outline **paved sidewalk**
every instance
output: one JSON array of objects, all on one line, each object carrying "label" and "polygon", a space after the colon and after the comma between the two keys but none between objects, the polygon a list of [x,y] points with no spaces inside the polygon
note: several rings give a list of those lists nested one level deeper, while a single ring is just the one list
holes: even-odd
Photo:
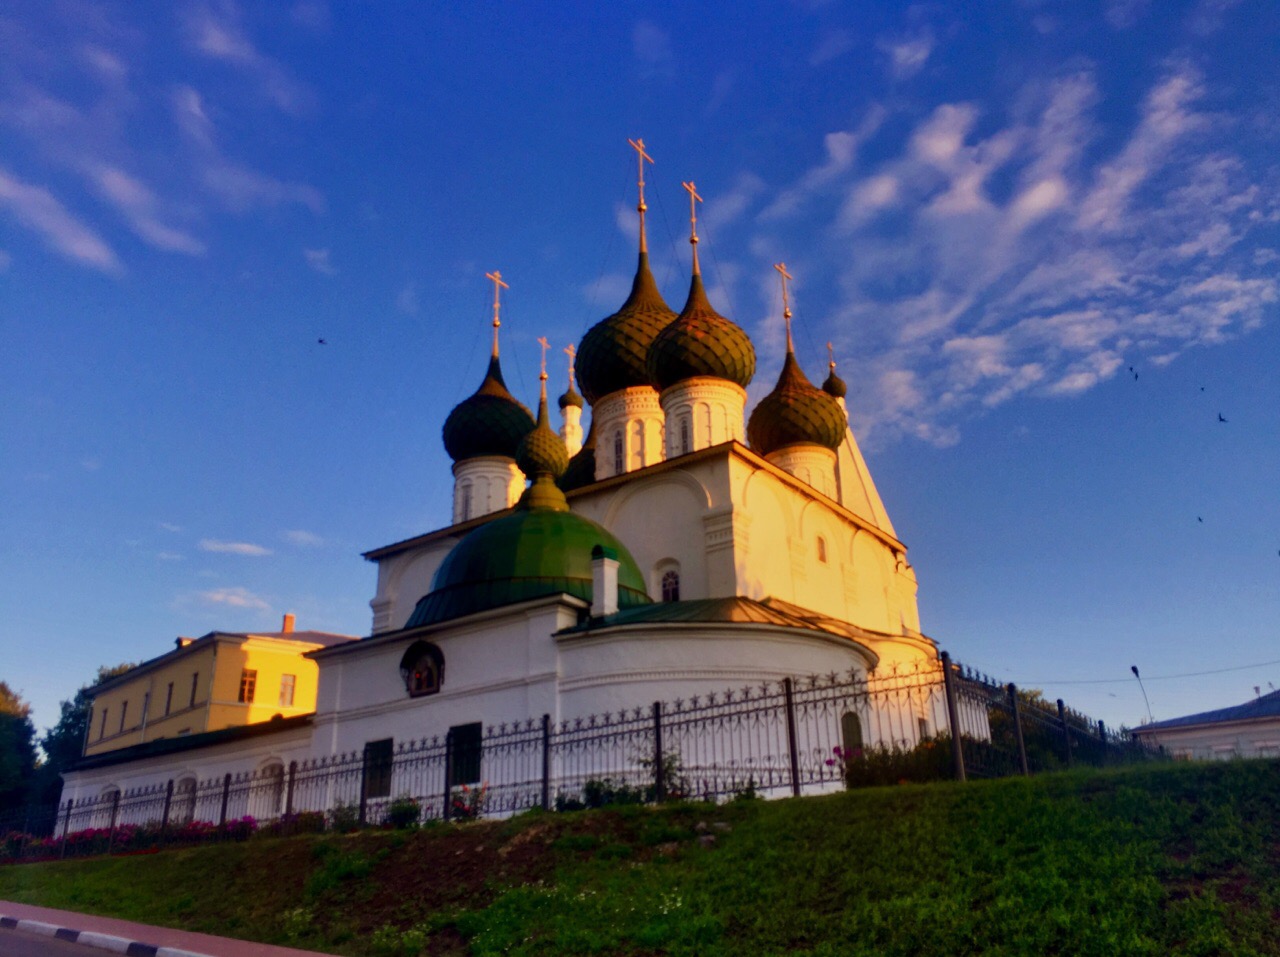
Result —
[{"label": "paved sidewalk", "polygon": [[[204,934],[140,924],[112,918],[100,917],[0,900],[0,917],[8,927],[16,920],[20,928],[86,944],[97,949],[139,957],[327,957],[315,952],[218,937]],[[86,948],[86,957],[95,952]]]}]

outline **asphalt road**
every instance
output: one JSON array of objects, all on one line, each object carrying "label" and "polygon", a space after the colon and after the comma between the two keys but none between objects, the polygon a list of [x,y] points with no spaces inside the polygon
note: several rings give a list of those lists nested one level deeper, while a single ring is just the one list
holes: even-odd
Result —
[{"label": "asphalt road", "polygon": [[22,931],[7,929],[0,929],[0,957],[89,957],[108,953],[106,951],[71,942]]}]

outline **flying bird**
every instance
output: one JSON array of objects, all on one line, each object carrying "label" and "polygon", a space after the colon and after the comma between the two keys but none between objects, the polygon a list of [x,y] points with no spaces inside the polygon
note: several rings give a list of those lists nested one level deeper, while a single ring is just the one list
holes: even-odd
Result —
[{"label": "flying bird", "polygon": [[1227,423],[1228,421],[1220,411],[1218,414],[1218,422],[1223,423]]},{"label": "flying bird", "polygon": [[319,338],[317,341],[318,344],[323,345],[327,345],[327,340],[323,338]]},{"label": "flying bird", "polygon": [[1197,516],[1197,520],[1199,523],[1203,523],[1203,518],[1199,516]]}]

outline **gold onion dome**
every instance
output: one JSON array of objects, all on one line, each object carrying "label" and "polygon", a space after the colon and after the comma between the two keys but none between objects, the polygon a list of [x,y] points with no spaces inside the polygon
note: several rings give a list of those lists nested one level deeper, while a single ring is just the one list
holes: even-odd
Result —
[{"label": "gold onion dome", "polygon": [[516,464],[525,475],[536,483],[540,476],[549,476],[552,481],[561,477],[568,467],[569,459],[563,439],[550,429],[544,383],[543,393],[540,400],[537,422],[534,428],[521,439],[515,454]]},{"label": "gold onion dome", "polygon": [[647,365],[649,379],[656,389],[662,390],[682,381],[701,376],[723,379],[745,388],[753,378],[756,362],[755,351],[750,339],[740,327],[717,313],[709,303],[700,273],[694,272],[688,299],[680,315],[658,334],[649,350]]},{"label": "gold onion dome", "polygon": [[835,398],[811,384],[800,367],[793,350],[789,348],[776,387],[758,403],[749,419],[747,433],[750,447],[762,456],[788,446],[806,444],[837,450],[844,438],[846,423],[844,414]]},{"label": "gold onion dome", "polygon": [[505,386],[496,349],[480,388],[451,411],[443,426],[443,438],[446,451],[455,462],[482,456],[500,456],[514,458],[522,439],[534,429],[534,419],[528,408],[515,399]]},{"label": "gold onion dome", "polygon": [[577,351],[576,372],[583,396],[592,404],[609,394],[628,387],[650,385],[645,362],[651,345],[660,332],[677,317],[663,299],[650,270],[647,252],[642,250],[630,295],[617,312],[594,325],[584,336]]}]

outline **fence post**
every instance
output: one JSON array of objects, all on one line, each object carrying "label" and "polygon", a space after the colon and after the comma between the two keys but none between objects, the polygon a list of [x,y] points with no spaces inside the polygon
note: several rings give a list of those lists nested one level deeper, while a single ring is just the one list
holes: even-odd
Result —
[{"label": "fence post", "polygon": [[1017,695],[1017,690],[1014,683],[1008,683],[1007,690],[1009,703],[1012,713],[1016,742],[1017,743],[1021,774],[1029,777],[1029,769]]},{"label": "fence post", "polygon": [[541,806],[543,810],[549,810],[550,806],[550,715],[545,712],[542,718],[542,770],[541,793]]},{"label": "fence post", "polygon": [[453,775],[453,729],[451,728],[446,732],[445,747],[444,775],[442,814],[442,819],[447,822],[451,817],[451,783]]},{"label": "fence post", "polygon": [[120,800],[121,796],[121,791],[117,789],[112,794],[112,799],[110,825],[107,853],[112,853],[114,839],[114,835],[116,830]]},{"label": "fence post", "polygon": [[1099,720],[1097,723],[1099,738],[1101,742],[1105,745],[1107,741],[1105,724],[1103,720]]},{"label": "fence post", "polygon": [[368,744],[363,751],[360,784],[360,791],[358,817],[358,823],[362,828],[366,823],[368,780],[369,774],[370,754]]},{"label": "fence post", "polygon": [[221,804],[219,827],[221,829],[225,828],[228,813],[229,795],[232,778],[231,772],[226,772],[224,779],[223,790]]},{"label": "fence post", "polygon": [[949,652],[943,651],[941,655],[947,711],[950,728],[951,748],[955,779],[962,782],[966,780],[966,775],[958,714],[957,697]]},{"label": "fence post", "polygon": [[285,812],[286,817],[291,817],[293,812],[296,773],[297,771],[297,760],[292,760],[289,765],[287,786],[286,787]]},{"label": "fence post", "polygon": [[661,719],[661,701],[655,701],[652,706],[654,729],[654,775],[655,801],[660,804],[666,800],[666,788]]},{"label": "fence post", "polygon": [[793,679],[788,675],[783,682],[790,769],[791,787],[793,796],[800,796],[800,784],[793,687]]},{"label": "fence post", "polygon": [[161,829],[162,833],[167,831],[171,812],[172,797],[174,790],[174,782],[171,777],[167,783],[162,818]]},{"label": "fence post", "polygon": [[1057,701],[1057,708],[1064,741],[1064,756],[1065,766],[1069,768],[1071,765],[1071,752],[1072,748],[1070,734],[1070,730],[1066,715],[1063,699],[1059,698]]},{"label": "fence post", "polygon": [[68,834],[72,816],[74,803],[74,799],[69,798],[66,807],[66,816],[63,825],[63,831],[59,858],[65,858]]}]

